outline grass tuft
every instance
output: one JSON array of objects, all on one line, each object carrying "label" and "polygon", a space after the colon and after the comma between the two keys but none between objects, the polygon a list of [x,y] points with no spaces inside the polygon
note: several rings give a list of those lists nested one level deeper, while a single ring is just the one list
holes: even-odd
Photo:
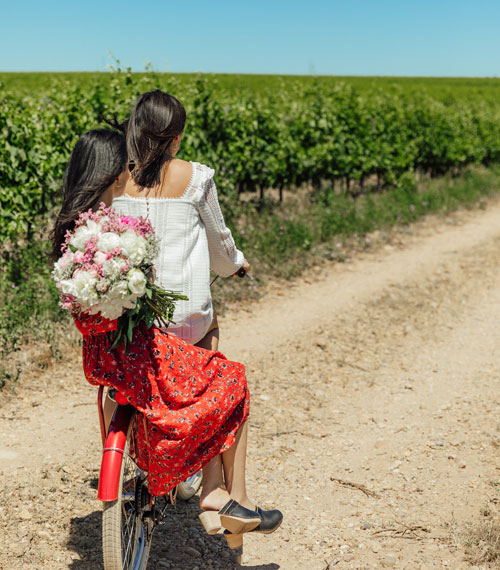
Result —
[{"label": "grass tuft", "polygon": [[469,525],[466,530],[463,537],[467,561],[474,565],[489,563],[500,563],[500,521],[496,518],[482,521],[474,525]]}]

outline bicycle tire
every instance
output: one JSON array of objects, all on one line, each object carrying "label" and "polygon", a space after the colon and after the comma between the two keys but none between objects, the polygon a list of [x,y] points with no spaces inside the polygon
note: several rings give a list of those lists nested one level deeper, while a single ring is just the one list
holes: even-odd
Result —
[{"label": "bicycle tire", "polygon": [[144,486],[142,473],[129,454],[130,442],[133,431],[134,419],[129,426],[121,467],[117,501],[103,502],[102,533],[102,545],[104,570],[145,570],[149,556],[152,536],[153,522],[150,518],[144,518]]}]

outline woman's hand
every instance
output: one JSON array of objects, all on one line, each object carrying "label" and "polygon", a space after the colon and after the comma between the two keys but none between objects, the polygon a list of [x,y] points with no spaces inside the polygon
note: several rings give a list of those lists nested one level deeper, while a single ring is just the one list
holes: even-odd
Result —
[{"label": "woman's hand", "polygon": [[146,276],[153,285],[156,279],[156,268],[153,266],[147,274]]},{"label": "woman's hand", "polygon": [[251,267],[249,263],[245,258],[243,264],[240,268],[239,268],[237,272],[230,276],[231,278],[238,275],[241,270],[244,270],[245,274],[249,272],[250,267]]}]

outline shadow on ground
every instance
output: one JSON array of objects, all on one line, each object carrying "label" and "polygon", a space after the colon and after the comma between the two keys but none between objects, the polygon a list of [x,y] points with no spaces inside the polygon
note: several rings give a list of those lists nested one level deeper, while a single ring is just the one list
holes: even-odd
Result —
[{"label": "shadow on ground", "polygon": [[[274,563],[255,565],[237,565],[233,560],[233,555],[222,535],[209,536],[205,533],[198,518],[200,511],[197,496],[188,502],[180,501],[174,506],[169,508],[168,513],[163,523],[155,529],[148,567],[151,570],[169,569],[174,570],[204,570],[208,569],[229,570],[240,568],[247,570],[279,570],[280,566]],[[68,567],[72,570],[97,570],[103,568],[102,561],[101,545],[102,511],[95,511],[84,517],[76,517],[71,520],[67,547],[78,555],[79,559],[73,561]]]}]

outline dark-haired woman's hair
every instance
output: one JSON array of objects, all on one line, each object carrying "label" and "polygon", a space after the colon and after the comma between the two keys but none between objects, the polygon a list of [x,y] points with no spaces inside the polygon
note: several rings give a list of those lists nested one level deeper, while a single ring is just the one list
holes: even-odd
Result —
[{"label": "dark-haired woman's hair", "polygon": [[61,246],[64,241],[66,232],[73,229],[76,220],[81,213],[97,206],[104,191],[111,186],[126,167],[127,161],[126,141],[124,135],[120,132],[108,129],[95,129],[84,133],[78,140],[74,148],[65,171],[62,187],[63,202],[50,237],[53,247],[52,256],[55,260],[61,256]]},{"label": "dark-haired woman's hair", "polygon": [[137,185],[143,188],[152,188],[160,183],[163,164],[172,158],[169,152],[169,148],[176,136],[183,132],[186,119],[186,113],[182,104],[173,96],[158,89],[141,95],[135,103],[127,124],[127,147],[129,159],[135,163],[132,176]]}]

